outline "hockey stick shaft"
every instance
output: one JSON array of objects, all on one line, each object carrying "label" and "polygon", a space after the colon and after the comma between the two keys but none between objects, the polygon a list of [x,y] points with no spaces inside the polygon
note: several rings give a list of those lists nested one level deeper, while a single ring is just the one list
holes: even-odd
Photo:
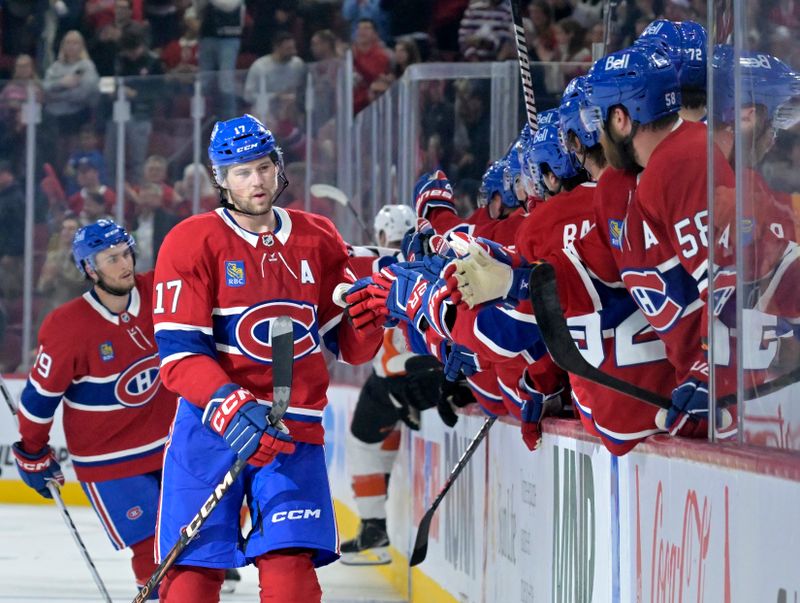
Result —
[{"label": "hockey stick shaft", "polygon": [[[181,532],[179,539],[156,569],[151,577],[134,598],[133,603],[144,603],[158,586],[168,571],[172,567],[227,492],[247,465],[247,459],[237,459],[208,497],[198,512]],[[291,395],[292,369],[294,354],[293,323],[288,317],[282,316],[276,320],[271,331],[271,339],[273,351],[273,404],[268,416],[269,422],[274,426],[280,422],[287,409]]]},{"label": "hockey stick shaft", "polygon": [[[98,589],[106,602],[111,603],[112,599],[93,562],[87,548],[80,535],[71,517],[61,496],[59,485],[53,480],[49,480],[47,486],[53,499],[87,566]],[[5,401],[18,426],[17,408],[14,402],[3,378],[0,375],[0,390]]]},{"label": "hockey stick shaft", "polygon": [[[543,263],[535,266],[532,270],[530,284],[530,298],[544,342],[554,360],[563,370],[658,407],[667,409],[671,408],[671,400],[657,393],[637,386],[607,374],[588,363],[577,348],[569,330],[558,295],[555,271],[551,264]],[[744,393],[746,401],[775,392],[797,382],[800,378],[800,367],[771,381],[750,388]],[[735,404],[737,400],[735,394],[730,394],[718,399],[718,407],[723,408]]]},{"label": "hockey stick shaft", "polygon": [[521,5],[520,0],[511,0],[511,6],[516,44],[521,80],[523,88],[524,97],[527,121],[533,133],[538,130],[538,115],[536,107],[531,71],[524,26],[522,19]]},{"label": "hockey stick shaft", "polygon": [[424,561],[427,553],[429,532],[432,519],[437,509],[457,478],[481,443],[496,420],[496,415],[487,419],[462,454],[436,498],[421,520],[418,529],[413,550],[409,564],[413,567]]}]

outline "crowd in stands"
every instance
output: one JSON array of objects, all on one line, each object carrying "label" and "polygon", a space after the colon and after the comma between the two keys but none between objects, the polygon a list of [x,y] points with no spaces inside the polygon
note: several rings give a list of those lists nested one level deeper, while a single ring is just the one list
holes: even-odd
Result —
[{"label": "crowd in stands", "polygon": [[[378,98],[415,62],[503,61],[516,58],[508,0],[73,0],[4,0],[0,5],[0,342],[0,371],[14,370],[20,361],[21,294],[23,250],[25,151],[26,130],[23,107],[31,93],[43,108],[36,141],[35,324],[56,304],[84,289],[64,244],[75,225],[115,214],[118,130],[114,104],[121,95],[128,101],[129,117],[124,120],[125,158],[125,221],[139,241],[140,267],[152,265],[164,234],[175,222],[191,214],[196,178],[202,211],[215,207],[219,199],[205,168],[192,164],[191,113],[195,77],[199,73],[205,98],[204,137],[214,122],[248,110],[266,121],[280,142],[296,182],[282,201],[302,208],[305,152],[311,143],[315,156],[335,157],[335,113],[341,58],[350,48],[354,63],[353,106],[356,114]],[[605,35],[603,0],[533,0],[523,3],[527,42],[532,61],[569,64],[536,66],[537,99],[543,108],[556,105],[566,82],[591,66],[592,43],[608,40],[610,50],[628,45],[654,17],[705,20],[706,3],[701,0],[623,0],[617,7],[612,31]],[[489,81],[424,81],[420,89],[420,170],[444,169],[463,186],[464,199],[473,198],[489,159]],[[797,49],[790,33],[797,24],[800,12],[785,0],[770,0],[752,19],[768,21],[774,53],[793,65]],[[305,132],[305,85],[309,71],[313,88],[313,132]],[[325,201],[313,200],[316,211],[334,211]],[[798,152],[796,142],[783,149],[787,157]]]}]

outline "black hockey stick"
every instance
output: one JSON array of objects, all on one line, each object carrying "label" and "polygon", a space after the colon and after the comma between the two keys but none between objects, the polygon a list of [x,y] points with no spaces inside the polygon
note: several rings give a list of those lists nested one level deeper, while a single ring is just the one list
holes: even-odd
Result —
[{"label": "black hockey stick", "polygon": [[[132,603],[144,603],[160,583],[167,572],[195,536],[225,494],[235,482],[247,463],[247,459],[238,459],[226,473],[198,512],[181,532],[180,538],[162,561],[146,584],[142,588],[134,599]],[[277,318],[271,329],[271,337],[273,357],[272,365],[273,377],[273,404],[268,417],[270,424],[274,426],[280,422],[288,407],[291,391],[294,350],[293,323],[287,316]]]},{"label": "black hockey stick", "polygon": [[437,509],[457,478],[496,420],[496,415],[487,419],[469,444],[452,470],[447,480],[434,501],[421,520],[418,528],[413,551],[409,563],[412,567],[421,563],[425,558],[427,553],[430,524]]},{"label": "black hockey stick", "polygon": [[[51,479],[47,481],[47,487],[60,513],[78,548],[81,555],[85,562],[96,585],[106,603],[113,603],[110,595],[89,553],[61,496],[59,486],[56,481]],[[18,424],[17,408],[5,383],[4,379],[0,375],[0,391],[17,424]]]},{"label": "black hockey stick", "polygon": [[[549,263],[541,263],[532,268],[530,284],[530,298],[545,345],[558,366],[568,372],[661,408],[670,409],[672,400],[657,393],[639,387],[607,374],[588,363],[577,348],[569,330],[558,295],[554,268]],[[750,400],[777,391],[800,381],[800,367],[770,381],[745,390],[744,400]],[[736,404],[736,394],[729,394],[719,399],[717,405],[720,409]]]},{"label": "black hockey stick", "polygon": [[555,271],[552,265],[544,262],[534,266],[531,272],[530,283],[530,298],[545,345],[558,366],[567,372],[636,398],[650,404],[667,409],[671,408],[671,400],[664,396],[639,387],[608,374],[591,365],[583,356],[576,346],[567,324],[558,294]]},{"label": "black hockey stick", "polygon": [[522,19],[520,0],[511,0],[511,7],[520,74],[523,88],[527,120],[532,132],[535,133],[538,129],[538,116],[535,101],[530,64],[525,35],[524,25]]}]

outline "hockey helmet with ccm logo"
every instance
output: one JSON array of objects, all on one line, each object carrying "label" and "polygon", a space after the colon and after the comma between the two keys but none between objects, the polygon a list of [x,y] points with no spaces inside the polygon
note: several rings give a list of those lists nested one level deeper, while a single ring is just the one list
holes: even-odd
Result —
[{"label": "hockey helmet with ccm logo", "polygon": [[680,111],[681,101],[680,86],[675,68],[664,50],[655,46],[634,46],[608,55],[595,62],[587,76],[585,89],[590,108],[581,112],[584,125],[590,131],[600,129],[608,118],[610,109],[618,104],[624,106],[633,121],[643,125]]},{"label": "hockey helmet with ccm logo", "polygon": [[225,174],[221,168],[252,161],[268,156],[280,167],[282,167],[282,155],[273,135],[258,119],[249,114],[216,123],[212,132],[208,149],[208,154],[217,184],[221,185]]},{"label": "hockey helmet with ccm logo", "polygon": [[86,276],[85,263],[96,270],[94,259],[97,253],[118,245],[122,245],[131,248],[135,253],[135,240],[125,229],[111,220],[101,219],[94,223],[84,226],[77,231],[73,239],[72,246],[73,259],[78,269],[84,277]]}]

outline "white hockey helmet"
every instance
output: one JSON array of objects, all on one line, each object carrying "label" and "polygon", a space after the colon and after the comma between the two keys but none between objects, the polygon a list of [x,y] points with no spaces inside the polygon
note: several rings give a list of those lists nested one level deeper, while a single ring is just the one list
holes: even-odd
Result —
[{"label": "white hockey helmet", "polygon": [[386,242],[392,242],[401,241],[406,232],[414,227],[416,217],[414,212],[408,205],[388,204],[381,208],[374,218],[374,231],[376,239],[381,231],[385,232]]}]

